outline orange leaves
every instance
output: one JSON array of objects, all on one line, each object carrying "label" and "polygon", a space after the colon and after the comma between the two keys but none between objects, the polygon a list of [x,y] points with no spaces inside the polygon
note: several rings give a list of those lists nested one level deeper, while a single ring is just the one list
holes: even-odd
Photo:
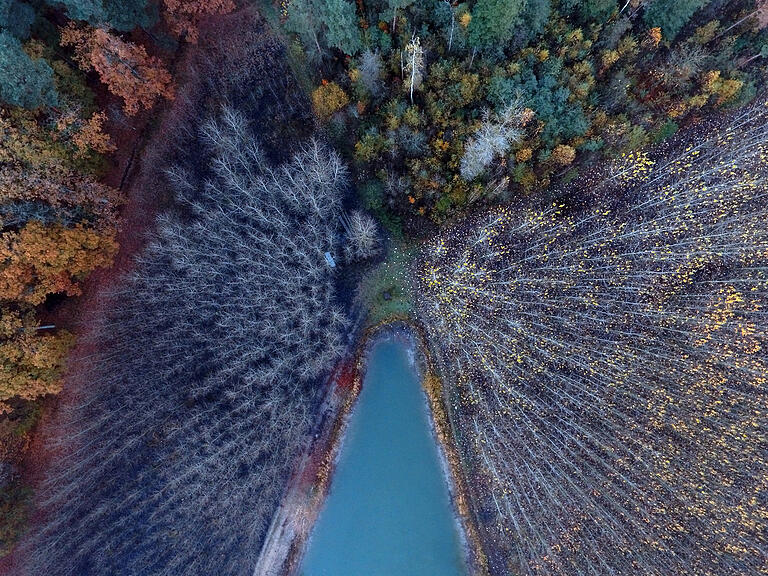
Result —
[{"label": "orange leaves", "polygon": [[134,115],[142,109],[150,109],[160,97],[170,99],[174,96],[172,77],[157,57],[149,56],[142,46],[128,42],[102,28],[79,28],[71,23],[61,30],[61,45],[74,47],[75,58],[84,70],[95,70],[110,92],[123,99],[125,112],[129,115]]},{"label": "orange leaves", "polygon": [[5,232],[0,237],[0,299],[18,301],[33,305],[41,304],[48,294],[63,293],[70,295],[80,295],[79,283],[95,268],[109,266],[117,249],[113,233],[101,233],[80,224],[70,229],[59,225],[46,228],[37,221],[27,223],[19,232]]},{"label": "orange leaves", "polygon": [[77,156],[84,157],[91,150],[101,154],[111,153],[117,148],[110,140],[110,136],[102,131],[104,121],[106,120],[106,114],[103,112],[96,112],[91,117],[72,137],[72,141],[78,149]]},{"label": "orange leaves", "polygon": [[109,134],[103,133],[103,125],[107,118],[105,112],[96,112],[88,119],[82,117],[79,108],[73,107],[61,111],[55,122],[57,135],[68,135],[70,141],[76,148],[75,157],[81,159],[87,157],[92,151],[101,154],[107,154],[112,152],[117,148],[111,141]]},{"label": "orange leaves", "polygon": [[654,48],[658,46],[662,38],[662,33],[660,27],[653,27],[648,30],[647,37],[649,44]]},{"label": "orange leaves", "polygon": [[74,48],[74,54],[73,58],[82,70],[90,70],[92,66],[91,58],[92,42],[91,36],[93,29],[86,29],[78,27],[74,22],[70,22],[68,25],[60,29],[60,45]]},{"label": "orange leaves", "polygon": [[203,19],[207,16],[217,14],[226,14],[231,12],[236,8],[233,0],[163,0],[166,10],[165,17],[169,26],[174,33],[192,43],[196,43],[198,38],[198,28]]}]

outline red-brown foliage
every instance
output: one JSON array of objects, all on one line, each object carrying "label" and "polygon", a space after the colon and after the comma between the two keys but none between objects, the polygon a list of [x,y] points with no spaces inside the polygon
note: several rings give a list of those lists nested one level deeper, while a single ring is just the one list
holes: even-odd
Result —
[{"label": "red-brown foliage", "polygon": [[226,14],[231,12],[236,8],[233,0],[164,0],[165,11],[165,18],[169,26],[174,33],[192,43],[196,43],[198,39],[199,25],[206,16],[217,14]]},{"label": "red-brown foliage", "polygon": [[123,99],[125,112],[132,116],[141,110],[151,108],[160,97],[171,99],[175,93],[171,76],[159,58],[148,55],[144,47],[126,41],[102,28],[81,28],[71,23],[61,30],[61,45],[74,47],[75,57],[83,70],[95,70],[109,91]]}]

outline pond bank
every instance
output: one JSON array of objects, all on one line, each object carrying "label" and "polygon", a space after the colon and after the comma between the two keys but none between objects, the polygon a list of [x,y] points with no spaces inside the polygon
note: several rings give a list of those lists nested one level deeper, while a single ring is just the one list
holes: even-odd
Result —
[{"label": "pond bank", "polygon": [[308,451],[303,454],[290,480],[286,495],[273,520],[254,571],[254,576],[295,576],[298,572],[309,537],[325,502],[353,408],[360,392],[371,348],[382,338],[391,337],[407,340],[413,353],[417,376],[426,394],[430,414],[429,423],[437,448],[443,475],[450,495],[452,509],[470,575],[486,574],[485,565],[467,503],[465,484],[460,474],[459,461],[451,441],[450,427],[444,407],[440,383],[433,369],[419,328],[408,322],[398,320],[393,322],[385,321],[364,331],[353,357],[341,362],[330,378],[325,398],[322,404],[320,422]]}]

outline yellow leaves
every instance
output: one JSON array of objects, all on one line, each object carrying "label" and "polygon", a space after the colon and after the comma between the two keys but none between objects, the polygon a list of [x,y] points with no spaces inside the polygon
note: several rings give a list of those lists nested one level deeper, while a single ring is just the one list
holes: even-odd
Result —
[{"label": "yellow leaves", "polygon": [[649,45],[653,48],[658,46],[662,38],[662,33],[660,27],[652,27],[647,32],[647,41]]},{"label": "yellow leaves", "polygon": [[[745,562],[755,562],[754,534],[765,532],[765,501],[754,497],[768,481],[753,474],[767,465],[761,451],[767,414],[764,312],[768,290],[764,195],[766,150],[754,144],[747,160],[729,152],[763,133],[751,130],[748,139],[735,131],[709,143],[697,140],[675,157],[656,163],[643,153],[627,154],[618,160],[609,190],[618,193],[607,202],[594,201],[587,210],[556,202],[545,208],[495,210],[433,240],[421,281],[427,331],[446,351],[444,358],[449,370],[459,367],[462,373],[449,383],[457,391],[454,409],[477,419],[462,431],[494,488],[501,534],[508,533],[521,501],[514,483],[528,470],[557,478],[581,470],[582,454],[602,463],[606,472],[595,486],[585,486],[594,502],[606,499],[622,511],[612,519],[636,533],[645,548],[666,551],[683,537],[701,548],[736,555]],[[579,531],[559,524],[556,535],[566,552],[575,550],[564,537]],[[699,521],[707,523],[707,534],[693,534]],[[566,497],[579,496],[560,483]],[[585,532],[600,528],[597,519]]]},{"label": "yellow leaves", "polygon": [[712,40],[720,27],[720,22],[717,20],[712,20],[706,24],[695,29],[693,37],[696,43],[703,46]]},{"label": "yellow leaves", "polygon": [[524,108],[520,117],[520,124],[525,127],[535,116],[535,111],[530,108]]},{"label": "yellow leaves", "polygon": [[607,50],[602,52],[601,57],[601,72],[606,70],[619,60],[620,58],[618,51],[614,50]]},{"label": "yellow leaves", "polygon": [[327,119],[344,107],[349,103],[349,97],[337,83],[325,81],[313,91],[311,96],[314,112],[322,119]]},{"label": "yellow leaves", "polygon": [[553,149],[551,155],[551,159],[557,164],[561,166],[568,166],[575,160],[576,152],[574,148],[568,145],[560,144]]},{"label": "yellow leaves", "polygon": [[[667,112],[668,117],[672,119],[680,117],[684,115],[688,111],[690,102],[688,104],[683,101],[677,101],[673,102]],[[692,105],[696,106],[695,104]]]},{"label": "yellow leaves", "polygon": [[43,395],[59,393],[61,387],[60,374],[68,352],[74,341],[73,337],[65,331],[59,331],[55,333],[37,333],[35,317],[31,311],[24,312],[14,309],[3,307],[0,311],[0,414],[10,411],[9,400],[16,398],[31,400]]},{"label": "yellow leaves", "polygon": [[720,329],[733,317],[736,306],[744,301],[742,294],[737,291],[733,286],[726,286],[717,293],[708,307],[708,312],[705,316],[700,331],[704,335],[694,342],[696,346],[701,346],[710,340],[712,333]]},{"label": "yellow leaves", "polygon": [[705,73],[702,79],[702,89],[706,95],[717,95],[717,102],[718,106],[728,102],[735,98],[743,86],[743,81],[736,79],[722,79],[720,70],[713,70]]},{"label": "yellow leaves", "polygon": [[638,50],[638,43],[636,39],[630,35],[626,35],[619,42],[617,47],[617,51],[620,57],[625,58],[630,58],[636,54]]},{"label": "yellow leaves", "polygon": [[718,70],[712,70],[707,72],[703,75],[702,82],[702,86],[705,91],[712,93],[716,91],[717,84],[721,81],[721,72]]},{"label": "yellow leaves", "polygon": [[637,180],[642,181],[648,179],[655,163],[645,152],[629,152],[621,155],[614,168],[618,178],[621,182],[628,183]]},{"label": "yellow leaves", "polygon": [[434,139],[431,144],[435,151],[439,153],[444,152],[449,148],[450,144],[441,138],[437,137],[439,138]]},{"label": "yellow leaves", "polygon": [[61,292],[70,295],[80,294],[79,284],[93,269],[110,265],[117,248],[113,232],[102,233],[79,224],[71,228],[55,225],[47,228],[37,221],[31,221],[18,232],[5,232],[0,237],[0,299],[17,301],[35,305],[42,303],[47,295]]}]

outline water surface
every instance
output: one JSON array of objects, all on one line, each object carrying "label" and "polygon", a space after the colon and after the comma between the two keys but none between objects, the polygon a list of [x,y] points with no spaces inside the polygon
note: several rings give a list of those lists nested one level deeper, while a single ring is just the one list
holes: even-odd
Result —
[{"label": "water surface", "polygon": [[315,527],[300,572],[302,576],[466,576],[462,551],[446,484],[441,469],[436,445],[431,434],[424,395],[408,356],[409,348],[405,342],[390,337],[379,340],[370,351],[363,388],[351,418],[328,499]]}]

